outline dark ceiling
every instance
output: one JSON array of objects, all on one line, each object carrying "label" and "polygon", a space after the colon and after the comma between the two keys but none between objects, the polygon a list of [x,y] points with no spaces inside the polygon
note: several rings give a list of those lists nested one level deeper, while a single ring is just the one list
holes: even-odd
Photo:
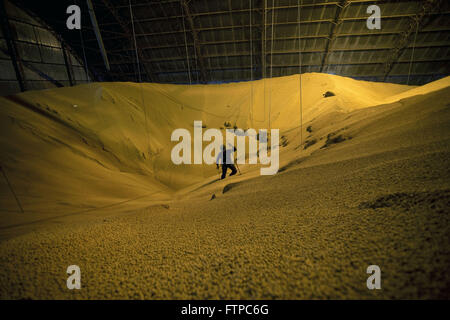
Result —
[{"label": "dark ceiling", "polygon": [[[12,1],[53,28],[83,61],[85,52],[88,67],[95,79],[101,81],[139,81],[137,63],[139,59],[142,81],[166,83],[211,83],[247,80],[281,76],[307,72],[324,72],[368,80],[415,84],[423,84],[449,75],[450,47],[450,0],[385,1],[361,0],[346,1],[310,0],[130,0],[135,24],[131,24],[129,0],[92,0],[93,6],[111,69],[107,72],[87,9],[86,0],[54,1],[17,0]],[[82,11],[82,30],[68,30],[66,26],[66,7],[77,2]],[[381,29],[369,30],[366,25],[368,5],[377,4],[381,9]],[[135,38],[137,46],[137,58],[135,47]]]}]

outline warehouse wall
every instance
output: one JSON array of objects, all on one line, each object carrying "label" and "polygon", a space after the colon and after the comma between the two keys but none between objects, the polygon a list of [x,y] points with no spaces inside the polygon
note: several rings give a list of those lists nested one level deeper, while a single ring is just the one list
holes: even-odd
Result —
[{"label": "warehouse wall", "polygon": [[[0,96],[21,92],[21,88],[17,72],[23,79],[23,90],[36,90],[67,86],[84,83],[90,80],[81,61],[68,50],[55,36],[47,26],[32,17],[9,1],[4,1],[4,9],[2,23],[0,30]],[[17,55],[17,71],[14,66],[7,41],[14,47]],[[5,22],[9,23],[9,33],[6,27]]]}]

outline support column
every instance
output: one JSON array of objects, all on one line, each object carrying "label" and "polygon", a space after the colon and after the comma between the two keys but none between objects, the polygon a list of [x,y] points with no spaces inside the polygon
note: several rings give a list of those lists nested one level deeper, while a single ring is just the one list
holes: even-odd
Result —
[{"label": "support column", "polygon": [[19,84],[20,89],[23,93],[26,89],[25,80],[23,67],[22,62],[19,56],[16,45],[15,40],[13,33],[6,10],[5,0],[0,0],[0,11],[1,27],[7,43],[8,53],[10,57],[16,74],[16,78]]}]

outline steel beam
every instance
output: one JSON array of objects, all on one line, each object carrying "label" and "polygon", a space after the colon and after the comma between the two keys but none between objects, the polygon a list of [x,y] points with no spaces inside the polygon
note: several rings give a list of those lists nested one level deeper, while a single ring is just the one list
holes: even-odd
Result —
[{"label": "steel beam", "polygon": [[200,70],[201,77],[203,83],[207,83],[208,79],[205,63],[202,52],[199,39],[198,32],[194,24],[194,22],[188,3],[188,1],[184,0],[180,0],[185,14],[185,18],[186,18],[189,24],[191,31],[193,39],[194,50],[195,50]]},{"label": "steel beam", "polygon": [[415,36],[416,30],[418,34],[418,32],[430,22],[429,17],[432,12],[439,12],[439,8],[443,0],[424,0],[421,7],[419,11],[410,22],[406,30],[402,33],[400,35],[395,43],[397,44],[391,51],[387,58],[386,62],[384,64],[384,72],[383,81],[385,81],[389,75],[393,68],[393,67],[397,62],[406,48],[410,46]]},{"label": "steel beam", "polygon": [[[104,5],[109,11],[117,22],[118,22],[124,33],[128,35],[127,39],[128,39],[130,43],[134,48],[134,43],[133,39],[131,39],[132,34],[132,30],[128,27],[128,25],[122,18],[118,13],[114,6],[111,4],[109,0],[102,0],[102,1]],[[143,67],[147,75],[153,83],[154,82],[158,82],[157,77],[152,71],[147,68],[147,65],[143,64]],[[141,49],[138,46],[137,51],[139,59],[140,60],[145,60],[145,56]]]},{"label": "steel beam", "polygon": [[[319,3],[303,4],[300,6],[304,7],[311,6],[317,6],[334,4],[337,2],[323,2]],[[149,4],[153,4],[155,5],[160,3],[164,4],[168,4],[172,2],[176,2],[176,0],[170,2],[166,2],[160,1],[156,2],[152,2]],[[289,6],[276,6],[273,8],[286,8],[297,7],[296,5],[294,5]],[[366,0],[362,1],[360,0],[352,1],[354,2],[373,2],[378,0]],[[136,3],[135,6],[145,6],[149,3],[142,3]],[[127,7],[123,5],[121,5],[116,7],[119,9],[124,9]],[[248,9],[242,9],[239,11],[251,11]],[[195,15],[201,15],[206,13],[199,13]],[[252,10],[256,10],[258,9],[254,9]],[[267,8],[270,9],[272,8]]]},{"label": "steel beam", "polygon": [[98,24],[93,5],[92,4],[91,0],[86,0],[89,14],[95,35],[97,39],[101,54],[107,71],[110,71],[110,67],[108,58],[107,53],[105,49],[100,30],[98,26]]},{"label": "steel beam", "polygon": [[[361,62],[356,60],[355,62],[333,63],[329,66],[351,66],[374,65],[381,65],[381,63],[377,61],[365,61]],[[221,67],[214,67],[210,70],[238,70],[240,69],[244,70],[251,69],[253,65],[229,65]],[[444,58],[440,59],[418,59],[413,62],[421,63],[440,62],[444,63],[450,62],[450,58]],[[299,64],[279,64],[271,66],[274,68],[294,68],[298,70]],[[158,72],[158,74],[163,73],[182,73],[186,71],[185,69],[166,69],[166,70]],[[321,64],[313,63],[307,63],[300,66],[305,67],[321,67]],[[410,62],[408,61],[401,61],[397,63],[407,64]],[[197,72],[200,70],[193,69],[192,72]]]},{"label": "steel beam", "polygon": [[[248,28],[251,26],[248,24],[239,24],[241,25],[236,25],[220,26],[197,28],[197,32],[209,31],[222,30],[226,30],[234,28]],[[136,37],[163,36],[171,34],[177,34],[185,32],[181,30],[171,30],[162,32],[148,33],[140,33],[136,34]],[[301,24],[322,23],[333,23],[334,25],[335,19],[333,18],[331,19],[320,19],[306,20],[300,21]],[[398,14],[394,15],[385,15],[381,18],[384,20],[389,19],[397,19],[414,17],[416,14]],[[341,17],[340,20],[341,22],[352,21],[362,21],[367,20],[367,16],[359,16],[355,17]],[[274,23],[274,26],[287,25],[297,25],[300,23],[297,21],[289,21],[285,22],[278,22]],[[450,14],[450,11],[440,12],[436,10],[428,14],[436,15],[446,15]],[[117,40],[128,36],[124,35],[122,36],[104,38],[104,40]],[[96,41],[95,37],[85,40],[91,42]],[[271,26],[271,24],[265,24],[265,26]],[[259,8],[258,11],[262,11]],[[351,2],[346,1],[350,4]],[[266,0],[262,0],[263,2]]]},{"label": "steel beam", "polygon": [[335,15],[335,16],[331,30],[329,35],[329,39],[326,45],[324,58],[323,56],[320,72],[324,72],[328,62],[329,55],[330,55],[334,40],[336,38],[337,32],[339,26],[342,22],[343,13],[347,7],[350,3],[346,0],[344,0],[337,4],[337,9]]},{"label": "steel beam", "polygon": [[63,87],[64,85],[58,81],[54,79],[50,76],[40,70],[32,64],[24,61],[23,64],[24,66],[41,77],[42,78],[50,82],[56,86],[57,87]]},{"label": "steel beam", "polygon": [[[330,52],[359,52],[364,51],[368,52],[377,51],[385,51],[392,50],[394,47],[373,47],[369,48],[344,48],[334,49]],[[237,53],[204,55],[203,58],[206,59],[213,58],[236,57],[248,57],[251,52],[235,52]],[[167,57],[156,59],[145,60],[142,62],[151,63],[161,63],[173,61],[182,61],[187,58],[180,56],[167,56]],[[420,44],[419,44],[414,47],[418,48],[433,48],[448,47],[450,46],[450,42],[449,41],[445,42]],[[298,50],[278,50],[273,52],[274,55],[294,54],[298,54]],[[325,53],[324,49],[316,49],[312,48],[302,50],[301,54],[314,53]],[[111,65],[124,64],[132,64],[135,62],[132,60],[115,60],[111,62]],[[412,48],[412,46],[408,46],[407,48]],[[195,58],[191,58],[192,61]],[[267,55],[271,53],[266,53]]]},{"label": "steel beam", "polygon": [[[332,1],[328,2],[324,2],[318,3],[319,2],[308,3],[297,5],[291,5],[269,6],[265,8],[268,10],[283,10],[296,9],[299,7],[303,8],[304,7],[332,6],[339,4],[339,1]],[[173,16],[161,17],[156,17],[136,20],[136,22],[153,22],[165,20],[170,19],[178,19],[182,17],[178,15],[171,15]],[[221,10],[222,11],[204,12],[192,13],[193,17],[203,16],[222,15],[229,14],[229,11]],[[262,10],[256,7],[251,9],[247,8],[233,10],[233,13],[247,13],[251,11],[255,11],[256,12]],[[360,1],[348,1],[354,3],[361,3],[380,2],[380,0],[364,0]],[[141,3],[142,4],[135,4],[132,6],[148,6],[149,3]],[[127,6],[117,6],[116,9],[123,9],[127,8]],[[113,23],[105,23],[101,26],[111,25]],[[151,4],[161,4],[160,2],[158,3],[150,3]],[[408,1],[414,1],[410,0]]]},{"label": "steel beam", "polygon": [[[56,86],[59,87],[63,87],[64,85],[58,81],[54,79],[37,68],[32,64],[24,61],[22,61],[21,64],[23,66],[40,76],[42,78],[52,83]],[[0,48],[0,50],[3,54],[8,55],[9,55],[9,52],[6,50],[2,48]],[[24,91],[27,89],[23,90]]]},{"label": "steel beam", "polygon": [[18,81],[21,92],[24,92],[26,89],[24,73],[22,62],[19,56],[16,44],[15,43],[15,38],[13,34],[11,26],[9,21],[8,14],[6,11],[5,0],[0,0],[0,13],[1,25],[3,33],[7,43],[7,47],[8,51],[4,53],[10,56],[15,72],[17,81]]},{"label": "steel beam", "polygon": [[[392,35],[399,35],[404,32],[398,31],[384,31],[380,32],[344,33],[336,34],[336,37],[358,37],[369,36]],[[274,41],[284,41],[289,40],[308,39],[312,39],[329,38],[329,33],[325,34],[309,35],[299,36],[277,37],[272,40]],[[243,43],[247,43],[249,39],[244,39],[240,40],[234,40],[212,41],[199,43],[202,47],[204,46],[224,44]],[[167,45],[147,46],[142,46],[141,48],[142,50],[165,49],[180,48],[185,47],[185,44],[180,43],[180,44]],[[435,32],[446,32],[450,31],[450,27],[443,26],[443,27],[424,30],[422,32],[430,33]],[[109,54],[113,54],[122,52],[133,51],[135,48],[119,48],[121,49],[108,50]],[[260,41],[262,40],[258,37],[253,39],[253,41]],[[261,29],[258,27],[253,25],[253,29]],[[187,43],[188,46],[193,46],[193,43]],[[271,41],[271,38],[267,38],[266,41]]]},{"label": "steel beam", "polygon": [[[62,37],[60,33],[56,32],[55,29],[49,26],[48,23],[35,13],[29,9],[23,1],[16,1],[15,5],[33,18],[34,22],[29,21],[25,22],[19,19],[13,17],[9,17],[9,21],[16,21],[20,23],[25,23],[31,26],[44,29],[55,37],[61,45],[65,47],[68,52],[72,53],[73,57],[77,60],[80,65],[84,66],[84,63],[77,53],[67,41]],[[89,74],[92,79],[98,81],[96,74],[89,70]],[[16,39],[15,42],[18,43],[30,43],[29,41],[20,40]],[[40,46],[45,47],[55,48],[55,46],[47,45],[41,43]],[[65,21],[59,23],[62,23],[65,25]],[[36,43],[32,43],[34,45]]]}]

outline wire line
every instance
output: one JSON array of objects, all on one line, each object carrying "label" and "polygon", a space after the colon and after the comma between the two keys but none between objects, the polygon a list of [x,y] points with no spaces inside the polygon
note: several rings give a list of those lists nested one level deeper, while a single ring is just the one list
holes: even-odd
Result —
[{"label": "wire line", "polygon": [[7,176],[5,171],[1,165],[0,166],[0,170],[1,170],[10,190],[14,197],[18,206],[19,207],[21,212],[24,213],[23,207],[22,206],[19,200],[19,199],[14,191],[10,182]]},{"label": "wire line", "polygon": [[413,61],[415,48],[417,35],[418,33],[419,26],[419,22],[416,18],[416,30],[413,45],[412,51],[409,68],[407,80],[407,85],[409,85],[410,76],[412,68]]},{"label": "wire line", "polygon": [[185,10],[184,10],[182,2],[184,0],[180,0],[180,4],[182,12],[182,17],[184,37],[185,45],[186,57],[188,69],[189,83],[190,84],[192,84],[190,68],[189,56],[187,42],[186,30],[185,23]]},{"label": "wire line", "polygon": [[145,104],[145,100],[143,90],[142,84],[142,80],[140,68],[140,62],[138,52],[136,37],[135,33],[134,20],[132,7],[131,2],[131,0],[129,0],[129,7],[131,20],[133,37],[134,41],[135,50],[136,62],[138,70],[139,92],[140,90],[142,107],[144,114],[145,127],[147,142],[147,148],[150,148],[150,140],[148,127],[147,112]]},{"label": "wire line", "polygon": [[300,30],[301,24],[301,7],[303,0],[299,0],[298,7],[298,13],[297,11],[298,19],[298,38],[299,60],[299,105],[300,111],[299,109],[300,115],[300,145],[302,144],[303,138],[303,125],[302,104],[302,68],[301,47],[301,34]]}]

